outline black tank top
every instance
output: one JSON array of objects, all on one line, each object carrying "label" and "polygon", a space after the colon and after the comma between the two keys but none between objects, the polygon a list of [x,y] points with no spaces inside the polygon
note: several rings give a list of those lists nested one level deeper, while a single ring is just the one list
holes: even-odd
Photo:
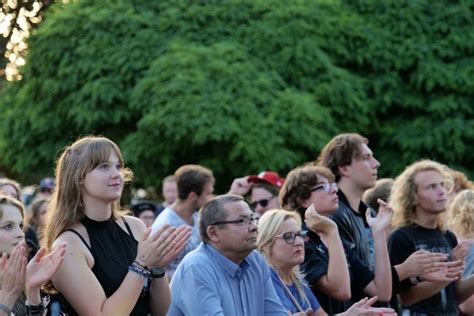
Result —
[{"label": "black tank top", "polygon": [[[90,251],[94,259],[94,264],[92,271],[100,283],[108,299],[120,286],[128,272],[128,267],[136,257],[138,243],[135,239],[127,222],[122,218],[126,227],[128,234],[112,219],[99,222],[86,217],[80,222],[86,227],[90,242],[90,247],[78,232],[72,229],[65,230],[75,233],[82,241]],[[149,303],[150,297],[149,292],[141,294],[130,315],[143,316],[150,314]],[[78,315],[67,302],[63,308],[63,311],[70,315]]]}]

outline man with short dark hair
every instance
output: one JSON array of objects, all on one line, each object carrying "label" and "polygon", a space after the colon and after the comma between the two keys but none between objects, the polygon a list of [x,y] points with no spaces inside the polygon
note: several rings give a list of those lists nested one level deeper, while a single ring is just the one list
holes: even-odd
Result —
[{"label": "man with short dark hair", "polygon": [[174,203],[163,210],[156,219],[152,226],[152,231],[154,232],[164,225],[167,224],[177,227],[183,225],[187,225],[192,227],[192,234],[185,248],[176,259],[171,262],[166,271],[168,277],[171,278],[177,266],[186,254],[197,247],[200,242],[197,211],[212,197],[214,182],[214,177],[212,171],[200,165],[184,165],[176,170],[175,175],[177,186],[178,197]]},{"label": "man with short dark hair", "polygon": [[234,195],[224,195],[214,198],[206,203],[200,211],[200,233],[203,241],[198,248],[187,255],[178,267],[171,282],[172,300],[168,316],[186,315],[276,315],[287,316],[288,314],[279,299],[273,286],[269,269],[263,257],[255,250],[257,246],[257,218],[242,197]]}]

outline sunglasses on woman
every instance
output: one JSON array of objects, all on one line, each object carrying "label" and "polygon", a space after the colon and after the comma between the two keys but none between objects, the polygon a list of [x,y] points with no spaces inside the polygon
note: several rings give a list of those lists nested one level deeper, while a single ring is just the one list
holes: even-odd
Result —
[{"label": "sunglasses on woman", "polygon": [[258,204],[262,207],[264,208],[268,206],[269,202],[277,196],[273,196],[267,199],[263,199],[249,203],[251,209],[254,210],[255,210]]}]

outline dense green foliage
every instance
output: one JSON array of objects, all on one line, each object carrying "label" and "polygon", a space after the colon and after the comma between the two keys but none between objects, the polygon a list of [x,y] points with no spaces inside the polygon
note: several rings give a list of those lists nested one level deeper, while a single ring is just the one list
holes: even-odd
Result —
[{"label": "dense green foliage", "polygon": [[90,1],[51,6],[46,19],[30,39],[26,66],[22,70],[23,80],[9,84],[1,101],[0,164],[26,176],[50,173],[58,150],[83,134],[102,134],[115,140],[123,150],[127,161],[141,184],[157,184],[159,179],[183,163],[201,163],[213,169],[222,192],[233,177],[273,168],[283,174],[295,165],[314,159],[324,144],[337,133],[351,131],[366,135],[375,154],[382,162],[381,174],[392,176],[410,162],[426,156],[467,171],[474,162],[470,154],[474,148],[474,33],[473,4],[469,1],[452,1],[448,4],[440,1],[271,1],[122,1],[110,1],[107,6]]}]

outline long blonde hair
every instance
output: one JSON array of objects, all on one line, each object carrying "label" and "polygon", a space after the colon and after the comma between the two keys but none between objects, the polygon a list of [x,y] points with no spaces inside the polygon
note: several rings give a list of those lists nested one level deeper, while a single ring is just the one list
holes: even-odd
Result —
[{"label": "long blonde hair", "polygon": [[[295,212],[288,211],[281,209],[276,209],[265,212],[259,220],[258,229],[257,248],[265,258],[269,266],[278,271],[274,264],[272,262],[272,255],[271,251],[276,239],[275,237],[287,219],[294,219],[300,228],[302,224],[300,216]],[[303,288],[303,284],[305,284],[304,277],[300,271],[299,264],[292,269],[290,276],[291,281],[295,284],[301,298],[309,305],[310,305],[309,299],[307,297]]]},{"label": "long blonde hair", "polygon": [[458,193],[450,205],[448,209],[449,219],[448,224],[451,229],[460,237],[465,239],[469,239],[474,237],[474,190],[465,190]]},{"label": "long blonde hair", "polygon": [[[101,163],[108,160],[111,153],[115,153],[119,160],[119,163],[123,166],[123,159],[120,151],[117,145],[106,137],[87,136],[78,140],[64,150],[57,162],[55,173],[56,183],[47,212],[44,233],[44,243],[49,251],[55,239],[66,229],[70,228],[81,221],[84,217],[84,210],[82,199],[81,181],[85,178],[86,174],[90,172]],[[116,219],[122,216],[125,212],[120,210],[119,200],[112,204],[112,217]],[[132,175],[130,170],[121,168],[124,176],[125,180],[129,180]]]},{"label": "long blonde hair", "polygon": [[[395,180],[390,197],[390,204],[394,211],[394,215],[392,221],[393,228],[407,226],[414,223],[416,208],[416,200],[417,186],[415,182],[415,178],[420,172],[429,171],[437,171],[447,182],[450,176],[446,173],[443,165],[437,162],[430,160],[420,160],[408,166]],[[445,230],[444,216],[440,215],[438,218],[437,228]]]}]

